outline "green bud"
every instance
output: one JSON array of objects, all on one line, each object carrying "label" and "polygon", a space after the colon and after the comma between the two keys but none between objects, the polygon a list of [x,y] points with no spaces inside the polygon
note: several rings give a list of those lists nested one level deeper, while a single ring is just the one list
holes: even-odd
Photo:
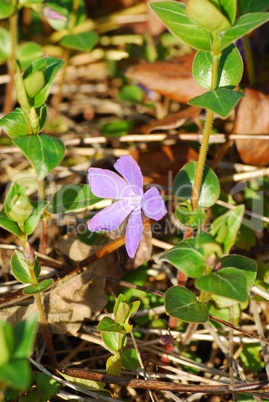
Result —
[{"label": "green bud", "polygon": [[214,35],[227,30],[231,27],[231,24],[224,14],[222,13],[221,8],[220,2],[217,0],[189,0],[186,6],[186,13],[187,17],[191,20],[197,25]]},{"label": "green bud", "polygon": [[24,79],[24,84],[26,91],[27,95],[31,98],[34,98],[41,90],[45,85],[46,84],[44,76],[44,73],[40,71],[35,71],[30,74]]},{"label": "green bud", "polygon": [[28,196],[25,194],[17,194],[12,197],[11,202],[10,209],[7,213],[8,217],[19,224],[19,225],[23,224],[26,220],[31,214],[33,210],[33,207],[29,201]]}]

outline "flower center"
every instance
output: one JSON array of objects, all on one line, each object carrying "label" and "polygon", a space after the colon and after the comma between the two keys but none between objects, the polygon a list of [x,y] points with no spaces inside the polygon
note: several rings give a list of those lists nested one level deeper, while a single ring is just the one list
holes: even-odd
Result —
[{"label": "flower center", "polygon": [[128,202],[130,206],[134,209],[140,207],[141,205],[141,199],[142,197],[138,195],[133,195],[133,196],[128,198]]}]

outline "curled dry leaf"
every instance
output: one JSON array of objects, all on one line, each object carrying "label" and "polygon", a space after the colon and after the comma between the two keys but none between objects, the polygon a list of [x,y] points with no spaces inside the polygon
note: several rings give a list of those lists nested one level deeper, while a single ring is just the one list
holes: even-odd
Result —
[{"label": "curled dry leaf", "polygon": [[127,77],[137,82],[142,84],[149,89],[158,93],[170,99],[182,103],[186,103],[191,99],[206,92],[206,90],[197,84],[192,77],[192,65],[195,54],[195,52],[184,55],[169,61],[159,61],[152,63],[143,63],[129,67],[125,74]]},{"label": "curled dry leaf", "polygon": [[[238,107],[233,132],[237,134],[251,134],[252,136],[256,134],[268,134],[269,130],[269,87],[263,84],[258,86],[246,88],[244,97],[241,101]],[[243,162],[247,164],[262,166],[269,164],[269,141],[249,139],[250,140],[237,140],[235,141],[238,152]]]},{"label": "curled dry leaf", "polygon": [[166,130],[175,129],[180,127],[186,123],[190,121],[194,121],[197,125],[200,131],[202,130],[202,125],[199,117],[201,110],[201,108],[190,106],[176,113],[172,113],[160,120],[156,120],[148,124],[141,126],[139,130],[143,133],[150,133],[156,130]]}]

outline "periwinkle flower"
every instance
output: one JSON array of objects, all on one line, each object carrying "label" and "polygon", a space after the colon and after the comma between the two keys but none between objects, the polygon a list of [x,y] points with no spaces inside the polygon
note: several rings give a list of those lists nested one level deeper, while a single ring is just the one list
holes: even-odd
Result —
[{"label": "periwinkle flower", "polygon": [[107,169],[95,168],[90,168],[88,174],[89,185],[93,194],[102,198],[109,198],[116,201],[97,213],[88,224],[89,231],[114,231],[128,216],[125,239],[127,253],[132,258],[134,257],[142,237],[143,230],[142,215],[142,211],[149,219],[159,220],[165,215],[167,211],[163,200],[157,188],[153,186],[143,194],[143,177],[140,168],[134,159],[130,155],[126,155],[119,158],[114,165],[115,170],[120,173],[121,176]]}]

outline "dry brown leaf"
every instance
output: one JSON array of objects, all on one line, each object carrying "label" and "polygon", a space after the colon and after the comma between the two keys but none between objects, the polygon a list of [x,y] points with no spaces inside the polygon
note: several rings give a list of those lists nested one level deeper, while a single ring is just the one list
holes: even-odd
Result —
[{"label": "dry brown leaf", "polygon": [[[237,111],[236,119],[233,132],[239,134],[269,134],[269,90],[268,86],[262,85],[254,87],[246,88],[244,97],[239,104]],[[235,141],[238,152],[243,162],[247,164],[262,166],[269,164],[269,141],[257,140],[249,139],[251,140],[237,140]]]},{"label": "dry brown leaf", "polygon": [[183,144],[179,144],[171,146],[165,146],[154,148],[144,152],[140,151],[137,149],[131,152],[131,154],[140,166],[144,177],[144,184],[154,183],[159,184],[165,187],[171,186],[172,181],[175,176],[183,165],[192,160],[197,160],[197,152],[191,148],[189,148]]},{"label": "dry brown leaf", "polygon": [[195,52],[184,55],[169,61],[159,61],[152,63],[143,63],[129,67],[125,74],[129,78],[135,80],[151,90],[156,92],[170,99],[182,103],[186,103],[191,99],[196,96],[203,94],[206,90],[197,84],[192,77],[192,65],[195,54]]},{"label": "dry brown leaf", "polygon": [[197,125],[201,132],[202,126],[199,117],[201,110],[201,108],[190,106],[176,113],[172,113],[160,120],[154,121],[148,124],[142,126],[139,130],[143,133],[150,133],[156,130],[164,130],[175,129],[180,127],[189,121],[194,121]]}]

